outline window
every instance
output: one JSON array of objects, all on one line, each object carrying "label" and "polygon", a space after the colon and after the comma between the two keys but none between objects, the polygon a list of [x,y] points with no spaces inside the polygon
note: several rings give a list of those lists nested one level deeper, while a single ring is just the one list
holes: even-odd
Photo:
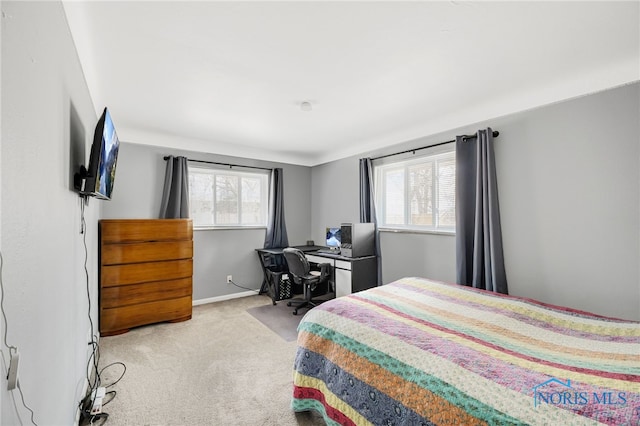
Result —
[{"label": "window", "polygon": [[192,218],[194,227],[243,227],[266,226],[267,219],[268,189],[269,171],[239,171],[227,169],[208,168],[189,166],[189,177],[190,217]]},{"label": "window", "polygon": [[381,165],[375,167],[376,211],[380,228],[384,228],[454,232],[455,228],[455,151],[450,148],[445,152],[439,153]]}]

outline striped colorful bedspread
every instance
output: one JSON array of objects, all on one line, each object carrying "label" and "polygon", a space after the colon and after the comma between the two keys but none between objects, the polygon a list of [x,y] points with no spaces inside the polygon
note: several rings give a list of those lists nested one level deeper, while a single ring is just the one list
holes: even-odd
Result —
[{"label": "striped colorful bedspread", "polygon": [[462,425],[501,424],[580,425],[589,424],[640,425],[640,323],[599,317],[591,314],[541,304],[536,302],[418,278],[405,278],[393,283],[326,302],[306,314],[299,327],[298,347],[295,362],[292,408],[296,411],[317,410],[329,425],[418,425],[439,424]]}]

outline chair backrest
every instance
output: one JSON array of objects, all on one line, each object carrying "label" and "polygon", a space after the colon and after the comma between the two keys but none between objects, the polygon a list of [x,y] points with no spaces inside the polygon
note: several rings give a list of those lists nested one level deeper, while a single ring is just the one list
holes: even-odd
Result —
[{"label": "chair backrest", "polygon": [[310,265],[304,254],[301,250],[294,248],[288,247],[283,250],[283,253],[287,262],[289,271],[295,277],[302,278],[309,274],[310,270]]}]

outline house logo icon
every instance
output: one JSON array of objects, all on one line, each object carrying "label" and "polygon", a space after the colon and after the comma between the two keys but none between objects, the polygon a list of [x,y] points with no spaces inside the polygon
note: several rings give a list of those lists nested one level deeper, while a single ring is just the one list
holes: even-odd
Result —
[{"label": "house logo icon", "polygon": [[[550,403],[549,392],[544,392],[540,389],[555,384],[561,386],[569,390],[572,390],[571,382],[569,378],[564,382],[556,378],[552,378],[548,380],[533,387],[534,407],[538,406],[541,400],[546,403]],[[555,393],[558,394],[557,390]]]}]

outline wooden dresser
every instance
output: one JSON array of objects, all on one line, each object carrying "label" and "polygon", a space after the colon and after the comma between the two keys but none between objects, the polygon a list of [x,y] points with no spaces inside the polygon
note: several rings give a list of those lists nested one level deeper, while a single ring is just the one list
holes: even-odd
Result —
[{"label": "wooden dresser", "polygon": [[99,304],[100,332],[102,336],[106,336],[124,333],[133,327],[165,321],[177,322],[190,319],[192,314],[193,229],[191,219],[118,219],[118,220],[99,220]]}]

